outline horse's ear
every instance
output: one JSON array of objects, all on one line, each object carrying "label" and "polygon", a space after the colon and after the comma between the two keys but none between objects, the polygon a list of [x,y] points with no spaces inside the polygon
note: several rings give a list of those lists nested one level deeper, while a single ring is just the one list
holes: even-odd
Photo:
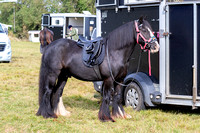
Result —
[{"label": "horse's ear", "polygon": [[144,17],[142,15],[139,19],[139,24],[142,24],[144,19]]}]

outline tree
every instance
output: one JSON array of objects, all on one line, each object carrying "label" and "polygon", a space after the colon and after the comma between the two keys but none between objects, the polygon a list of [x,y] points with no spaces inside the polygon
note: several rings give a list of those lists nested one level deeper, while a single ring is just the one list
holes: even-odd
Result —
[{"label": "tree", "polygon": [[41,28],[41,18],[42,14],[47,13],[66,13],[77,12],[81,13],[82,11],[87,10],[94,14],[95,12],[95,5],[94,7],[95,1],[93,0],[18,0],[18,3],[4,3],[0,4],[0,12],[1,10],[0,18],[0,22],[7,24],[13,25],[14,12],[13,14],[14,8],[15,10],[15,23],[16,21],[15,27],[16,33],[15,33],[18,38],[28,38],[28,33],[27,35],[28,30],[40,30]]},{"label": "tree", "polygon": [[14,8],[13,3],[4,3],[6,4],[1,4],[0,7],[0,12],[1,10],[0,17],[0,22],[2,23],[11,24],[14,22],[10,20],[13,20],[12,16],[13,18],[13,6]]},{"label": "tree", "polygon": [[45,9],[50,13],[57,13],[61,12],[62,8],[62,1],[60,0],[46,0],[44,1],[45,7]]},{"label": "tree", "polygon": [[44,8],[44,6],[45,6],[43,2],[39,0],[33,0],[35,1],[29,0],[21,0],[21,2],[16,5],[16,32],[19,34],[17,35],[19,38],[23,38],[26,37],[27,39],[27,34],[28,30],[38,30],[40,29],[41,21],[41,17],[42,13],[46,13],[47,12]]},{"label": "tree", "polygon": [[63,7],[62,12],[70,13],[75,12],[81,13],[82,11],[87,10],[94,14],[95,14],[96,9],[95,8],[95,1],[93,0],[61,0],[62,2]]}]

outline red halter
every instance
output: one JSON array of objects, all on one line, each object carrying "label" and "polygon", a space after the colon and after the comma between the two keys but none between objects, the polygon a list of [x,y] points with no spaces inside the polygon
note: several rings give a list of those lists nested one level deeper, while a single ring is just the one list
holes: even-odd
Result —
[{"label": "red halter", "polygon": [[[149,71],[149,76],[151,76],[151,62],[150,53],[150,49],[147,49],[146,46],[150,47],[147,45],[150,43],[152,43],[158,40],[155,38],[157,37],[153,36],[148,40],[141,34],[138,27],[138,23],[136,22],[138,22],[136,19],[135,24],[135,26],[137,34],[137,39],[136,40],[137,42],[140,46],[142,50],[148,50],[148,57]],[[139,37],[141,37],[145,43],[145,44],[143,47],[139,42]]]}]

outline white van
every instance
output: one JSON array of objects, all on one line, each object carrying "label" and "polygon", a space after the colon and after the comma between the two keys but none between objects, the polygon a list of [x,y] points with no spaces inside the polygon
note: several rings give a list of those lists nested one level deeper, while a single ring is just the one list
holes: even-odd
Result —
[{"label": "white van", "polygon": [[11,43],[9,37],[8,39],[7,31],[8,31],[6,27],[2,24],[0,22],[0,62],[8,62],[8,64],[11,60],[12,51],[11,50]]}]

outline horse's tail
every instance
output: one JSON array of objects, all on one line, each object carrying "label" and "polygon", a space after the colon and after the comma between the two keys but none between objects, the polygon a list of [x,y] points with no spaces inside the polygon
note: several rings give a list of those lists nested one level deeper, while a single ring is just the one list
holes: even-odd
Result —
[{"label": "horse's tail", "polygon": [[40,107],[42,103],[42,98],[44,95],[46,89],[45,88],[45,81],[47,73],[45,69],[44,63],[42,58],[40,69],[39,82],[39,103]]},{"label": "horse's tail", "polygon": [[51,94],[48,91],[46,87],[47,81],[48,83],[48,71],[49,71],[48,67],[45,65],[44,56],[43,54],[42,58],[40,70],[39,81],[39,98],[38,96],[39,102],[39,108],[37,113],[35,114],[37,115],[41,115],[46,118],[51,117],[55,117],[53,118],[57,117],[54,112],[51,106],[51,103],[50,98]]}]

